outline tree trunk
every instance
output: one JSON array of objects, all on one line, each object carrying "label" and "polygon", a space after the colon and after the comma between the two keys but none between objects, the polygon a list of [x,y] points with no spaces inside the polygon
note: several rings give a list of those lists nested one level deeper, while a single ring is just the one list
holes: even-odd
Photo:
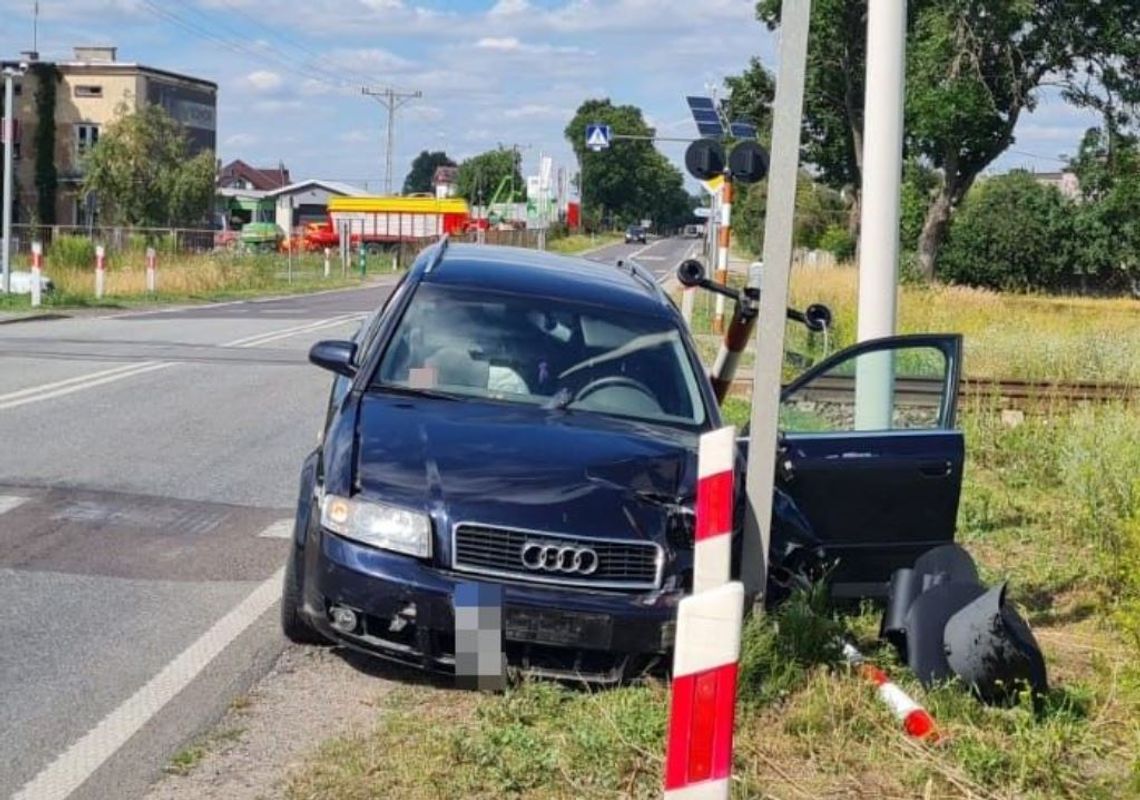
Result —
[{"label": "tree trunk", "polygon": [[920,273],[925,280],[933,280],[938,252],[945,239],[951,217],[952,201],[949,187],[944,185],[928,209],[918,243],[918,257]]}]

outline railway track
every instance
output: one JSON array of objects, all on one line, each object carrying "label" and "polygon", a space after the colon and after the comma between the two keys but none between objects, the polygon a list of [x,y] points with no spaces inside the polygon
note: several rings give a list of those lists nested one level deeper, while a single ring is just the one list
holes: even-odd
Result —
[{"label": "railway track", "polygon": [[[1027,381],[977,378],[964,378],[959,387],[959,400],[980,403],[992,403],[1001,409],[1046,410],[1053,407],[1086,403],[1101,403],[1116,402],[1130,404],[1140,402],[1140,385],[1116,383]],[[938,406],[942,393],[942,381],[938,379],[910,379],[897,379],[895,388],[896,401],[903,405],[922,406]],[[803,390],[803,398],[821,402],[838,403],[852,400],[854,389],[854,378],[849,376],[822,376]],[[752,377],[742,377],[734,381],[730,392],[732,396],[750,396],[752,386]]]}]

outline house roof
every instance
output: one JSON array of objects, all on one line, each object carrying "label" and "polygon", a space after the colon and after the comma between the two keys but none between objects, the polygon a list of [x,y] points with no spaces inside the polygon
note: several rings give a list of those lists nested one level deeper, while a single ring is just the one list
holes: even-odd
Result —
[{"label": "house roof", "polygon": [[267,193],[267,197],[275,197],[306,190],[315,187],[324,189],[333,194],[351,197],[366,196],[367,192],[355,186],[341,182],[318,179],[310,179],[279,187]]},{"label": "house roof", "polygon": [[220,169],[219,176],[219,183],[225,185],[228,179],[242,179],[248,182],[253,189],[264,191],[276,190],[289,184],[290,180],[289,170],[282,166],[267,168],[256,168],[239,159],[232,161]]}]

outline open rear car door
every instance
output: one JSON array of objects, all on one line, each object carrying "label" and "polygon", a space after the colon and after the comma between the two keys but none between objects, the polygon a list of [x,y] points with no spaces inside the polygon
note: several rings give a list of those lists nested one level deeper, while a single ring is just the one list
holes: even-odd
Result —
[{"label": "open rear car door", "polygon": [[964,465],[964,435],[954,428],[963,344],[959,335],[907,335],[864,342],[835,354],[788,384],[782,391],[777,487],[790,497],[819,541],[832,567],[829,580],[835,598],[883,597],[893,570],[912,565],[918,555],[933,547],[953,541]]}]

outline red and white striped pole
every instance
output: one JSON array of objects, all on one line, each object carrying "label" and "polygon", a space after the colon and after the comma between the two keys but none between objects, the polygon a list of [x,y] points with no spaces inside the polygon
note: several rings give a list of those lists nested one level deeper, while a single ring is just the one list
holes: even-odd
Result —
[{"label": "red and white striped pole", "polygon": [[156,263],[156,251],[154,247],[148,247],[146,251],[146,284],[148,293],[155,293],[157,286]]},{"label": "red and white striped pole", "polygon": [[[726,174],[721,190],[720,221],[718,235],[716,281],[723,284],[727,283],[729,274],[729,254],[731,239],[731,214],[733,195],[733,187],[730,175]],[[725,295],[717,294],[713,331],[719,334],[724,332],[725,302]]]},{"label": "red and white striped pole", "polygon": [[33,307],[37,307],[41,305],[42,299],[42,287],[41,283],[42,269],[42,243],[38,242],[33,242],[31,246],[32,257],[31,272],[31,303]]},{"label": "red and white striped pole", "polygon": [[744,600],[743,584],[729,581],[734,498],[735,428],[728,427],[703,435],[700,442],[694,563],[694,593],[679,602],[664,775],[665,800],[722,800],[729,797],[732,768],[732,743]]},{"label": "red and white striped pole", "polygon": [[95,275],[95,295],[96,299],[100,299],[104,296],[105,282],[105,247],[99,244],[95,249],[96,260]]},{"label": "red and white striped pole", "polygon": [[938,740],[940,736],[933,718],[925,709],[916,702],[901,688],[891,680],[885,671],[867,662],[859,651],[851,643],[843,643],[843,654],[848,664],[859,671],[864,678],[877,687],[877,693],[879,698],[902,724],[905,731],[909,736],[933,742]]}]

